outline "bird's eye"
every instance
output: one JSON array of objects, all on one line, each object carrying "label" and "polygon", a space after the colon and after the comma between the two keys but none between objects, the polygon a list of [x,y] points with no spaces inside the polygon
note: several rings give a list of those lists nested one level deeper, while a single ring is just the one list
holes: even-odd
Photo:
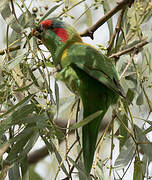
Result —
[{"label": "bird's eye", "polygon": [[55,29],[53,25],[52,24],[49,28],[50,30],[54,30]]},{"label": "bird's eye", "polygon": [[40,23],[40,25],[33,29],[32,34],[34,36],[40,39],[41,39],[41,35],[43,34],[41,34],[43,31],[43,27]]}]

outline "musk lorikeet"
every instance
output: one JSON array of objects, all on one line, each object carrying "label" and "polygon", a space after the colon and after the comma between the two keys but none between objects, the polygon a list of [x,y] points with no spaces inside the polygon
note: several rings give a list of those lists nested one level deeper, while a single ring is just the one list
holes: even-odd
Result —
[{"label": "musk lorikeet", "polygon": [[119,76],[115,68],[110,59],[102,54],[95,48],[83,42],[80,36],[75,29],[71,26],[63,22],[56,18],[52,18],[42,21],[38,26],[34,28],[32,33],[35,37],[39,38],[51,53],[54,65],[56,66],[60,65],[61,69],[59,73],[61,78],[66,84],[70,90],[77,94],[81,97],[83,105],[83,119],[94,113],[98,111],[102,110],[100,115],[87,124],[82,127],[82,141],[83,151],[84,165],[87,172],[89,174],[92,166],[94,155],[100,124],[102,120],[110,105],[116,103],[119,97],[119,95],[124,96],[123,91],[119,82]]}]

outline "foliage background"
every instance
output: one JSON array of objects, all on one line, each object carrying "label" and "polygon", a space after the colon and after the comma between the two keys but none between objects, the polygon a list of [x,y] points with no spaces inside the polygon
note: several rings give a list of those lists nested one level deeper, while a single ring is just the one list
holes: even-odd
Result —
[{"label": "foliage background", "polygon": [[[116,107],[112,107],[106,115],[102,124],[93,168],[92,169],[92,179],[132,179],[152,179],[151,163],[152,155],[150,138],[152,127],[151,117],[152,107],[151,91],[152,83],[151,75],[152,71],[151,53],[152,27],[151,20],[152,10],[152,2],[149,0],[130,0],[115,2],[117,1],[87,0],[80,1],[72,0],[58,1],[33,0],[29,1],[23,0],[10,1],[0,0],[0,11],[1,15],[0,22],[1,25],[0,52],[0,148],[1,166],[0,179],[65,179],[87,179],[82,163],[81,152],[81,128],[75,129],[73,125],[77,120],[82,118],[82,110],[78,111],[81,106],[77,97],[68,90],[63,83],[56,80],[53,66],[50,55],[46,48],[38,42],[31,36],[31,32],[34,25],[43,19],[50,16],[56,16],[60,17],[65,21],[72,24],[80,33],[84,41],[96,46],[100,51],[110,57],[113,62],[116,66],[121,78],[121,82],[127,95],[126,100],[120,99]],[[112,14],[112,12],[116,7],[120,8]],[[76,127],[81,127],[83,123],[79,123]],[[46,160],[40,160],[47,156]],[[92,33],[86,30],[93,30]],[[102,23],[104,18],[106,23]],[[112,117],[112,109],[114,113]],[[94,38],[92,41],[90,37]]]}]

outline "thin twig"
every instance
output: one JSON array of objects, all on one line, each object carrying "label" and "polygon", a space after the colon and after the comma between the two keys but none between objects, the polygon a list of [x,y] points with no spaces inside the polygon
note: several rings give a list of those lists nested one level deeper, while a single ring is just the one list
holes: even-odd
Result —
[{"label": "thin twig", "polygon": [[8,48],[1,50],[0,51],[0,55],[4,55],[5,53],[9,51],[10,52],[18,50],[21,48],[21,45],[17,45],[19,46],[15,46],[7,49]]},{"label": "thin twig", "polygon": [[11,2],[12,12],[17,22],[19,23],[19,22],[16,15],[14,5],[13,0],[9,1]]},{"label": "thin twig", "polygon": [[[76,113],[76,122],[78,122],[78,117],[80,109],[80,99],[79,97],[78,102]],[[78,134],[78,129],[76,129],[76,136],[80,146],[81,143],[80,142],[79,132]]]},{"label": "thin twig", "polygon": [[126,72],[131,64],[131,63],[133,60],[135,54],[134,52],[131,56],[130,60],[129,60],[127,65],[126,66],[124,70],[120,76],[120,80],[123,78]]},{"label": "thin twig", "polygon": [[114,112],[113,116],[112,120],[113,118],[112,124],[111,137],[111,146],[110,159],[110,163],[109,176],[109,180],[111,179],[112,167],[113,163],[112,165],[113,153],[113,149],[114,145],[113,141],[114,137],[114,120],[116,116],[115,112]]},{"label": "thin twig", "polygon": [[109,43],[109,45],[107,49],[109,53],[114,43],[114,41],[117,33],[118,35],[121,29],[121,26],[123,17],[125,10],[125,9],[124,7],[121,11],[119,16],[117,22],[115,29]]},{"label": "thin twig", "polygon": [[108,57],[113,58],[118,58],[122,55],[126,54],[135,50],[135,49],[138,50],[149,43],[149,42],[144,40],[144,41],[141,42],[132,47],[118,52],[113,54],[110,56]]},{"label": "thin twig", "polygon": [[98,142],[97,143],[96,147],[97,149],[97,154],[95,162],[94,174],[96,178],[97,171],[96,173],[96,168],[98,160],[98,156],[99,154],[100,148],[106,135],[106,134],[108,131],[112,122],[113,122],[116,117],[116,113],[117,112],[113,111],[112,119],[110,120],[104,129],[104,131],[101,136]]},{"label": "thin twig", "polygon": [[46,146],[43,147],[29,154],[28,158],[28,162],[30,165],[33,164],[37,163],[39,161],[44,158],[49,154],[48,150]]},{"label": "thin twig", "polygon": [[101,26],[110,18],[120,10],[126,7],[127,6],[129,6],[130,8],[131,4],[135,1],[133,0],[122,0],[118,2],[116,6],[107,13],[92,26],[90,27],[80,34],[83,38],[84,37],[88,36],[92,39],[93,39],[93,35],[96,30]]},{"label": "thin twig", "polygon": [[[75,163],[77,163],[82,153],[82,149],[81,149],[75,161]],[[72,173],[74,168],[76,167],[73,165],[70,170],[69,173],[70,177]]]}]

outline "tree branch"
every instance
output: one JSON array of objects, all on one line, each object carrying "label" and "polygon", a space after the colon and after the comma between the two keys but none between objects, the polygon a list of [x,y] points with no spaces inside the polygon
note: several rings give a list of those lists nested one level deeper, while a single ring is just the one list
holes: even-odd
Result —
[{"label": "tree branch", "polygon": [[119,31],[120,33],[122,21],[125,10],[125,9],[124,7],[121,11],[120,15],[119,15],[115,29],[109,43],[109,45],[107,49],[108,52],[110,52],[112,47],[113,47],[114,42],[116,35],[119,36]]},{"label": "tree branch", "polygon": [[141,42],[132,47],[118,52],[113,54],[110,56],[108,57],[113,58],[119,58],[120,56],[128,53],[136,50],[136,52],[138,52],[140,48],[141,48],[150,42],[147,41],[145,40]]},{"label": "tree branch", "polygon": [[[35,164],[37,163],[44,158],[49,154],[48,150],[46,146],[45,146],[41,148],[30,153],[29,153],[28,157],[28,161],[29,165]],[[108,123],[108,119],[106,118],[105,117],[101,124],[100,129],[101,132],[104,131],[104,130],[106,127]],[[58,121],[56,122],[57,126],[62,127],[62,128],[67,126],[66,122],[64,123],[60,121]],[[71,131],[70,134],[72,134],[76,131]],[[60,141],[58,142],[61,143],[62,143],[64,139]],[[54,152],[53,148],[51,152]]]},{"label": "tree branch", "polygon": [[96,30],[102,25],[110,18],[120,10],[126,7],[127,6],[129,6],[130,8],[131,4],[135,1],[133,0],[122,0],[118,2],[116,6],[107,13],[92,26],[84,31],[84,33],[83,31],[80,35],[83,37],[89,36],[92,40],[93,39],[93,35]]},{"label": "tree branch", "polygon": [[9,52],[15,51],[20,49],[22,47],[19,45],[17,46],[11,47],[7,49],[8,48],[1,50],[0,51],[0,55],[4,55],[9,49]]},{"label": "tree branch", "polygon": [[46,146],[43,147],[29,154],[28,159],[28,163],[31,164],[35,164],[36,163],[47,156],[49,154],[48,150]]},{"label": "tree branch", "polygon": [[[84,31],[84,32],[81,33],[80,36],[84,37],[88,36],[92,38],[93,40],[93,33],[102,25],[110,18],[120,10],[124,8],[128,5],[130,8],[131,4],[135,1],[133,0],[122,0],[118,2],[116,6],[112,9],[100,19],[92,26]],[[20,49],[21,46],[19,45],[8,49],[10,51],[8,52],[10,52]],[[5,50],[0,50],[0,55],[4,55],[7,50],[7,49],[3,49]]]}]

